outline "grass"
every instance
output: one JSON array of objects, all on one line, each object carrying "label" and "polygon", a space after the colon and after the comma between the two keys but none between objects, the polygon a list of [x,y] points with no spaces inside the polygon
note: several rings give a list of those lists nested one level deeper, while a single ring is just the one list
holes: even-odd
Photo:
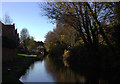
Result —
[{"label": "grass", "polygon": [[16,55],[22,56],[33,57],[37,57],[37,55],[33,55],[23,54],[18,54]]},{"label": "grass", "polygon": [[[27,68],[29,68],[30,64],[31,64],[36,61],[41,59],[36,58],[37,55],[33,55],[21,54],[17,54],[17,55],[14,62],[8,65],[3,65],[3,69],[2,67],[3,71],[2,78],[2,84],[6,83],[4,84],[8,83],[6,84],[13,82],[17,84],[19,83],[20,84],[22,83],[20,82],[19,79],[21,76],[21,75],[25,73]],[[8,69],[9,68],[12,70],[8,71]]]}]

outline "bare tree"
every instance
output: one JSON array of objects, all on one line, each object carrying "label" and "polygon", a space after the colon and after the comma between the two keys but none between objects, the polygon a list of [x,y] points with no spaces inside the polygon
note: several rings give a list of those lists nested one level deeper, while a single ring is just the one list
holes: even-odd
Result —
[{"label": "bare tree", "polygon": [[113,3],[92,3],[91,1],[91,4],[87,2],[86,3],[78,2],[55,2],[53,3],[49,2],[42,8],[46,11],[44,11],[45,15],[53,21],[56,22],[59,20],[59,21],[63,22],[63,24],[66,22],[80,33],[80,37],[81,36],[84,43],[87,47],[97,47],[98,43],[100,39],[99,39],[98,35],[101,35],[103,39],[103,41],[105,41],[107,45],[111,47],[112,49],[112,46],[107,36],[105,30],[104,32],[104,27],[109,24],[110,24],[111,20],[114,20],[110,18],[113,17],[114,13],[113,15]]},{"label": "bare tree", "polygon": [[10,25],[14,22],[13,21],[8,14],[5,14],[4,18],[3,19],[4,24],[9,25]]},{"label": "bare tree", "polygon": [[20,44],[22,44],[22,45],[26,51],[27,48],[27,40],[29,37],[29,33],[27,29],[25,28],[23,28],[20,33]]}]

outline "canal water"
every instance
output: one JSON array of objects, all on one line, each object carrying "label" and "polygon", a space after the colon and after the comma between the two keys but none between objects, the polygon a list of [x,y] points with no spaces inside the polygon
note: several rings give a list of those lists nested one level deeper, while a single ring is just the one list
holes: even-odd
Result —
[{"label": "canal water", "polygon": [[21,76],[19,80],[24,83],[27,82],[79,82],[84,83],[86,81],[85,77],[81,75],[74,72],[68,68],[64,66],[62,65],[64,64],[62,64],[57,61],[56,62],[53,60],[49,58],[44,59],[43,61],[39,61],[35,62],[32,64],[30,66],[24,75]]}]

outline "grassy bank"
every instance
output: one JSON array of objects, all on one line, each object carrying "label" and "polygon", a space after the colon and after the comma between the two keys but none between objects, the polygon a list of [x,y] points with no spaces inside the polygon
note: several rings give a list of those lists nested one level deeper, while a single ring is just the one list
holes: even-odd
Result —
[{"label": "grassy bank", "polygon": [[41,59],[36,58],[36,56],[34,55],[18,54],[14,60],[14,61],[8,64],[3,64],[2,73],[2,84],[7,83],[7,84],[10,83],[22,84],[19,80],[19,79],[21,76],[22,75],[26,72],[26,69],[28,69],[30,65],[31,64],[36,61]]},{"label": "grassy bank", "polygon": [[37,55],[32,55],[22,54],[18,54],[16,55],[22,56],[33,57],[37,57]]}]

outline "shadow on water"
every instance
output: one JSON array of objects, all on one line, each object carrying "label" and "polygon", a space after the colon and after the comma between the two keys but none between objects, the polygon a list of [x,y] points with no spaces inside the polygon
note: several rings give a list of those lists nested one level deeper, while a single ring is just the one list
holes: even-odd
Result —
[{"label": "shadow on water", "polygon": [[[34,63],[30,65],[29,69],[27,69],[25,74],[21,76],[20,81],[23,82],[71,82],[83,84],[108,84],[108,81],[104,80],[103,79],[101,75],[105,75],[101,73],[99,73],[95,70],[97,69],[91,68],[84,68],[80,70],[80,67],[75,66],[78,68],[74,69],[70,69],[69,67],[65,67],[62,61],[60,60],[55,60],[51,58],[47,57],[44,60],[35,62]],[[110,74],[109,77],[107,78],[110,78]]]},{"label": "shadow on water", "polygon": [[81,75],[74,72],[68,68],[63,66],[65,65],[60,61],[56,60],[58,61],[56,61],[50,58],[46,57],[47,58],[42,61],[38,61],[34,63],[31,65],[30,65],[29,69],[27,69],[25,74],[21,76],[20,81],[23,82],[79,82],[84,83],[85,81],[85,77]]},{"label": "shadow on water", "polygon": [[[46,58],[45,62],[45,66],[48,73],[49,71],[50,75],[51,73],[53,77],[56,81],[57,82],[71,82],[83,84],[114,84],[118,81],[112,81],[114,80],[118,80],[119,83],[119,77],[118,76],[120,75],[115,75],[115,73],[114,72],[109,70],[107,71],[105,71],[99,68],[101,66],[97,66],[97,67],[93,65],[92,67],[82,67],[84,68],[76,66],[75,67],[74,69],[69,67],[65,67],[62,61],[58,60],[55,60],[50,58]],[[117,77],[118,79],[116,79]]]},{"label": "shadow on water", "polygon": [[45,62],[46,60],[45,64],[46,68],[46,70],[53,75],[53,76],[57,83],[58,82],[77,82],[84,83],[86,79],[85,78],[84,76],[76,73],[69,69],[70,68],[65,67],[63,63],[59,60],[56,61],[56,60],[50,58],[46,58]]}]

